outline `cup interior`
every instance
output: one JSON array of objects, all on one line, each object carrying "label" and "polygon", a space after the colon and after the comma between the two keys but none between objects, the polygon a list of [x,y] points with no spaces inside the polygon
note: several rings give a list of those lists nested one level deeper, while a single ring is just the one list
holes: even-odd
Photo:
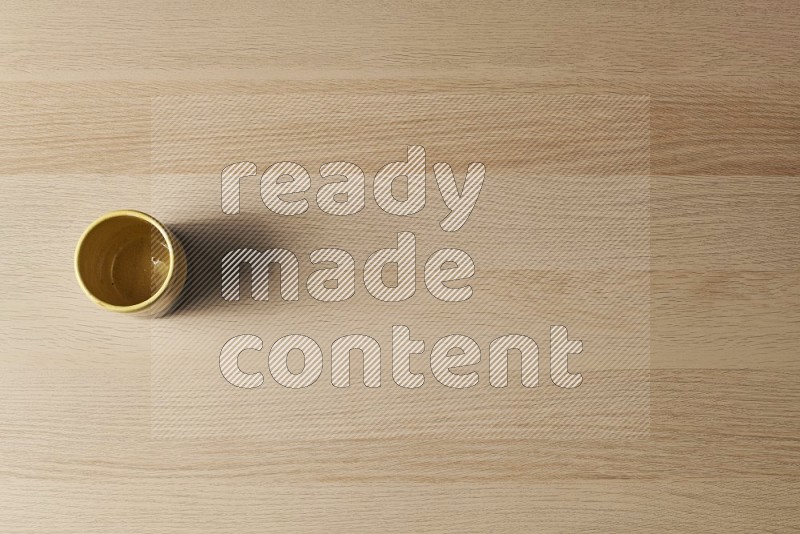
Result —
[{"label": "cup interior", "polygon": [[76,263],[78,274],[86,291],[102,304],[118,307],[129,307],[141,304],[156,296],[164,287],[171,272],[172,256],[165,231],[143,215],[125,214],[101,219],[88,229],[79,246]]}]

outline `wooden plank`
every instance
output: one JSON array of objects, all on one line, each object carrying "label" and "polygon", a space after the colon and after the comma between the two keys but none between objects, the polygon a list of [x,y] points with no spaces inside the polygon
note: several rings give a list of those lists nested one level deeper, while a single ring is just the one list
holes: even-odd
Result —
[{"label": "wooden plank", "polygon": [[[800,174],[800,87],[796,82],[787,84],[769,83],[731,86],[712,80],[702,83],[660,84],[641,79],[616,84],[600,80],[578,85],[549,78],[519,81],[489,78],[479,82],[456,84],[446,80],[392,80],[390,84],[367,80],[303,81],[221,81],[217,83],[155,80],[151,85],[133,81],[0,83],[0,150],[6,175],[33,172],[44,174],[77,173],[122,173],[145,174],[151,172],[149,143],[151,99],[158,96],[189,94],[299,95],[323,92],[374,95],[389,94],[451,94],[498,95],[521,94],[595,94],[650,95],[651,129],[651,171],[654,175],[769,176],[796,176]],[[387,115],[384,120],[390,128],[394,119]]]},{"label": "wooden plank", "polygon": [[338,6],[336,10],[318,0],[297,11],[291,4],[273,3],[267,6],[244,0],[228,3],[222,17],[219,5],[212,2],[194,3],[189,9],[179,4],[116,1],[99,8],[71,7],[52,17],[49,8],[16,1],[5,6],[5,24],[14,31],[4,32],[2,43],[7,51],[0,67],[3,78],[25,81],[76,79],[126,79],[156,81],[168,78],[214,79],[259,78],[307,79],[368,78],[396,79],[404,77],[484,80],[496,77],[516,79],[555,79],[568,84],[598,79],[624,82],[643,77],[658,83],[748,78],[752,81],[768,78],[797,81],[798,54],[793,45],[798,29],[798,4],[786,0],[755,4],[743,0],[665,5],[635,5],[619,0],[590,5],[582,2],[549,3],[441,2],[413,8],[386,4],[371,4],[367,10],[357,1]]},{"label": "wooden plank", "polygon": [[798,527],[795,503],[800,495],[796,481],[759,479],[735,481],[721,479],[690,481],[593,481],[578,483],[558,481],[536,484],[443,484],[436,482],[397,485],[391,482],[353,483],[289,484],[280,479],[252,482],[236,478],[207,480],[197,477],[191,480],[181,479],[131,484],[123,482],[63,482],[54,486],[37,479],[14,480],[6,489],[18,507],[8,512],[9,525],[44,531],[56,522],[65,530],[86,533],[135,530],[150,530],[162,532],[219,532],[238,531],[281,532],[298,530],[308,532],[397,530],[420,532],[478,532],[563,531],[570,527],[586,531],[656,531],[660,532],[713,531],[790,531]]}]

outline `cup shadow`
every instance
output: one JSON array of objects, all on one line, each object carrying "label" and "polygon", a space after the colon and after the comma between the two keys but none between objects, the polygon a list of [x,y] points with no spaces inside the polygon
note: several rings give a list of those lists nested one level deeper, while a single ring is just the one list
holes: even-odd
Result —
[{"label": "cup shadow", "polygon": [[[169,224],[169,228],[176,236],[185,250],[187,261],[187,277],[185,285],[178,299],[168,315],[172,316],[200,314],[214,305],[222,302],[221,283],[221,266],[224,255],[237,248],[253,248],[264,250],[274,247],[275,237],[264,224],[242,217],[211,221],[195,221]],[[242,281],[243,290],[249,281],[244,277]]]}]

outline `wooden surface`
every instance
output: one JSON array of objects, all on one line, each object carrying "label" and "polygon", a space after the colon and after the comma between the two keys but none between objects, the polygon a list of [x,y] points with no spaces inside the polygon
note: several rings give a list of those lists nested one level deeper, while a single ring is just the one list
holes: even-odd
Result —
[{"label": "wooden surface", "polygon": [[[800,527],[800,367],[797,356],[800,339],[800,181],[800,8],[795,2],[624,2],[494,3],[419,2],[410,5],[246,2],[65,4],[57,6],[10,1],[0,5],[0,125],[2,273],[3,281],[0,364],[0,532],[329,531],[333,530],[422,531],[638,530],[789,531]],[[148,324],[91,309],[72,278],[71,255],[80,230],[97,214],[124,206],[145,207],[150,201],[151,102],[154,96],[194,94],[361,94],[610,94],[650,96],[650,186],[651,271],[650,436],[639,440],[424,439],[158,440],[151,438],[150,333]]]}]

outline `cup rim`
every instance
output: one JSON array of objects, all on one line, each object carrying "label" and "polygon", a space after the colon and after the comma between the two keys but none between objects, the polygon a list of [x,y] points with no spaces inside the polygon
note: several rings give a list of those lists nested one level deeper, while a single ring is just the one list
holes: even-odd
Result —
[{"label": "cup rim", "polygon": [[[78,282],[85,294],[96,304],[105,309],[122,313],[132,313],[144,310],[152,305],[164,294],[173,278],[175,270],[175,252],[173,242],[165,226],[151,216],[141,211],[126,209],[112,211],[105,214],[93,221],[83,232],[76,247],[74,257],[74,268]],[[144,221],[157,228],[167,244],[170,262],[167,275],[159,289],[146,300],[132,305],[124,306],[111,304],[100,299],[89,290],[81,275],[79,261],[82,248],[87,237],[92,230],[105,221],[119,217],[133,217]]]}]

